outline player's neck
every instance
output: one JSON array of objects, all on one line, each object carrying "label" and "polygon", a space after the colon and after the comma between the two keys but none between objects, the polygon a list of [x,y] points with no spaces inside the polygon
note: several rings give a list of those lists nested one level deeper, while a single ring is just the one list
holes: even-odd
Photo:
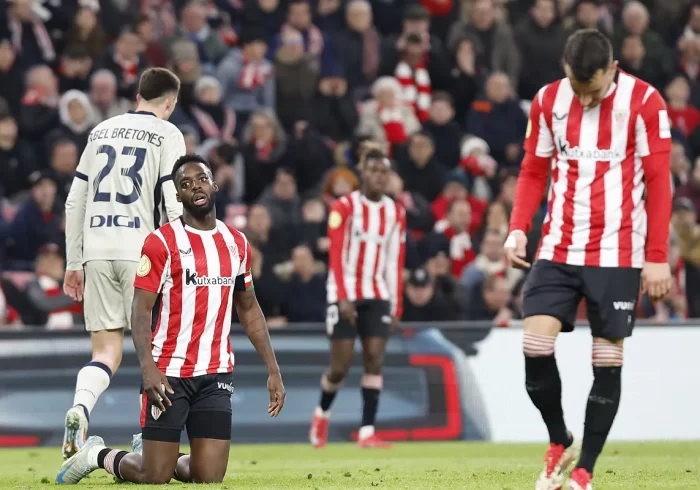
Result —
[{"label": "player's neck", "polygon": [[149,112],[155,115],[159,119],[164,119],[164,112],[163,108],[149,103],[144,101],[143,101],[136,106],[136,112]]},{"label": "player's neck", "polygon": [[374,193],[365,189],[362,190],[362,195],[367,199],[374,202],[380,202],[382,199],[384,194],[382,192],[378,192]]},{"label": "player's neck", "polygon": [[191,228],[202,231],[208,231],[216,229],[216,216],[214,212],[212,212],[200,218],[199,218],[187,213],[183,213],[183,220],[186,225]]}]

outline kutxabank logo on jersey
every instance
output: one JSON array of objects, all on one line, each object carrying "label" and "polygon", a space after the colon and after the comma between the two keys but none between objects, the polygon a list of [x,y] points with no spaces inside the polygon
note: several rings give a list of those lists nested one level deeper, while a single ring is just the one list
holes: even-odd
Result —
[{"label": "kutxabank logo on jersey", "polygon": [[571,147],[569,142],[564,138],[560,136],[556,140],[559,159],[607,161],[612,161],[621,159],[623,156],[617,149],[600,149],[596,147],[578,147],[580,146]]},{"label": "kutxabank logo on jersey", "polygon": [[187,268],[184,273],[185,275],[185,284],[188,286],[199,286],[203,287],[218,286],[233,286],[235,283],[235,277],[207,276],[199,276],[197,272]]}]

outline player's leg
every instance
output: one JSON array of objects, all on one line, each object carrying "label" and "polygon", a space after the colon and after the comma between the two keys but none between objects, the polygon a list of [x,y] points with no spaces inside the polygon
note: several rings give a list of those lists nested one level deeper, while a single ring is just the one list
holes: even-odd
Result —
[{"label": "player's leg", "polygon": [[573,330],[576,312],[581,296],[580,268],[543,260],[539,260],[535,263],[526,283],[524,294],[523,351],[525,359],[525,385],[530,399],[539,411],[548,430],[550,445],[545,455],[545,465],[536,483],[536,490],[553,490],[561,487],[566,469],[578,455],[578,446],[565,424],[561,400],[562,385],[554,353],[556,338],[560,332]]},{"label": "player's leg", "polygon": [[337,305],[333,304],[328,306],[327,315],[327,332],[330,338],[330,359],[329,366],[321,377],[321,394],[319,404],[314,411],[309,436],[310,442],[317,448],[325,445],[327,441],[330,410],[332,404],[351,366],[354,354],[354,347],[357,329],[339,316]]},{"label": "player's leg", "polygon": [[66,459],[76,452],[86,439],[89,416],[100,396],[108,387],[112,377],[121,364],[123,343],[123,330],[128,324],[122,305],[121,287],[109,261],[91,261],[85,264],[85,274],[86,278],[84,298],[84,311],[87,330],[91,332],[92,358],[78,373],[73,405],[66,415],[63,448],[63,455]]},{"label": "player's leg", "polygon": [[384,442],[375,436],[375,423],[380,394],[383,387],[383,381],[382,370],[387,343],[390,332],[391,319],[390,314],[390,305],[383,301],[371,301],[358,317],[358,331],[362,337],[364,373],[361,380],[361,388],[363,403],[362,424],[359,432],[358,443],[359,447],[390,447],[389,443]]},{"label": "player's leg", "polygon": [[594,380],[587,403],[581,456],[572,475],[568,488],[575,490],[591,488],[590,483],[596,461],[602,450],[617,413],[621,395],[621,374],[623,362],[623,347],[624,339],[632,334],[636,317],[636,305],[640,282],[640,273],[639,269],[623,268],[591,268],[584,271],[584,278],[589,320],[593,336],[592,361]]}]

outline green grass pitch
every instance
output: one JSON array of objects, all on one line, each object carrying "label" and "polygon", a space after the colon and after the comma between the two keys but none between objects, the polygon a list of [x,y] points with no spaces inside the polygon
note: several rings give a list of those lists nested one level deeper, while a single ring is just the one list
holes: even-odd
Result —
[{"label": "green grass pitch", "polygon": [[[235,490],[248,489],[397,489],[426,490],[430,489],[529,490],[534,487],[534,479],[541,468],[544,445],[517,445],[478,443],[405,443],[388,450],[361,450],[350,444],[332,444],[321,450],[315,450],[307,445],[232,445],[228,474],[223,484],[206,487]],[[596,490],[607,489],[700,489],[700,442],[610,444],[602,455],[594,480]],[[0,449],[0,488],[28,490],[57,487],[53,482],[61,461],[59,448]],[[110,489],[120,488],[105,471],[97,470],[77,488]],[[204,487],[174,483],[176,489]]]}]

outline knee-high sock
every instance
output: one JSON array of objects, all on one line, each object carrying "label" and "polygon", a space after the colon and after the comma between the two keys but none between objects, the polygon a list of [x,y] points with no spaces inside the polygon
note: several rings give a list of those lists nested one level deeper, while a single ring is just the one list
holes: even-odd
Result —
[{"label": "knee-high sock", "polygon": [[380,393],[383,386],[383,378],[381,374],[364,374],[361,380],[363,403],[362,426],[360,432],[360,437],[362,438],[373,434]]}]

